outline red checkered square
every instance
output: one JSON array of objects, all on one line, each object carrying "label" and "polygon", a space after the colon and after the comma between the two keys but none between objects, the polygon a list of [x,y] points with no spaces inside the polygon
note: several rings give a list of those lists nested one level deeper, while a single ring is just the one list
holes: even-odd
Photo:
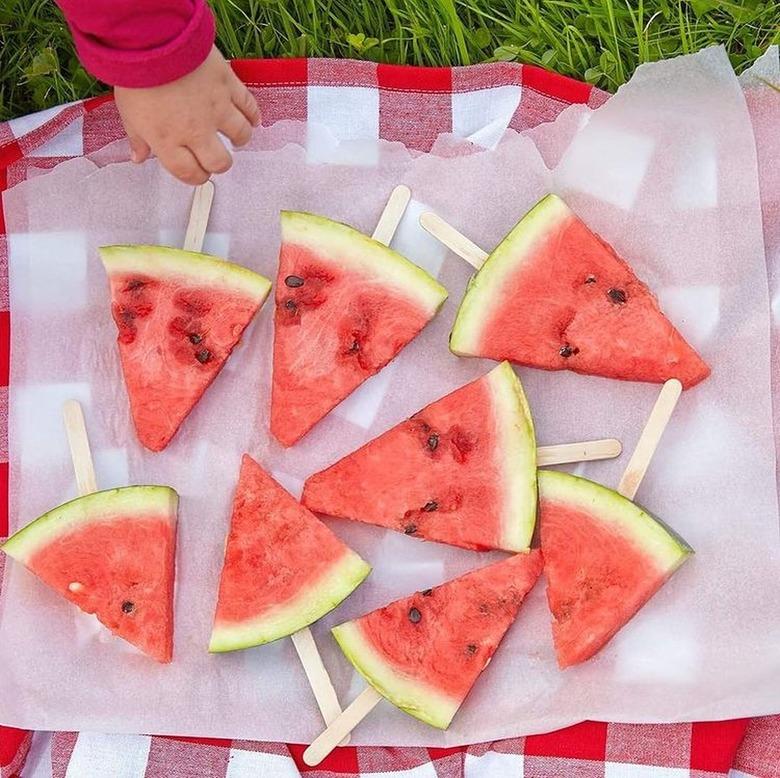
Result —
[{"label": "red checkered square", "polygon": [[377,71],[378,67],[377,63],[364,61],[320,59],[311,59],[308,65],[308,86],[347,86],[376,87],[378,83]]},{"label": "red checkered square", "polygon": [[746,729],[745,735],[739,746],[733,765],[735,769],[758,778],[780,778],[780,716],[772,716],[751,720]]},{"label": "red checkered square", "polygon": [[558,756],[582,760],[599,760],[603,762],[605,758],[607,737],[607,724],[589,721],[547,734],[528,736],[525,740],[525,755]]},{"label": "red checkered square", "polygon": [[738,745],[744,736],[748,722],[745,718],[728,722],[705,722],[692,724],[691,739],[690,768],[694,770],[717,772],[727,772],[731,768]]},{"label": "red checkered square", "polygon": [[690,759],[691,725],[685,724],[661,725],[610,724],[607,730],[606,761],[623,762],[640,765],[654,765],[666,767],[688,768]]},{"label": "red checkered square", "polygon": [[573,761],[567,758],[531,756],[526,754],[524,762],[524,769],[523,778],[605,778],[605,766],[603,761]]},{"label": "red checkered square", "polygon": [[379,93],[379,136],[387,140],[404,143],[407,147],[424,151],[429,151],[438,135],[452,131],[451,114],[451,95],[447,93],[431,92],[425,93],[423,101],[420,94],[411,94],[402,91],[386,89],[380,86]]},{"label": "red checkered square", "polygon": [[144,778],[189,778],[193,776],[224,776],[227,770],[230,753],[230,749],[220,745],[199,744],[195,746],[190,742],[158,737],[152,739]]}]

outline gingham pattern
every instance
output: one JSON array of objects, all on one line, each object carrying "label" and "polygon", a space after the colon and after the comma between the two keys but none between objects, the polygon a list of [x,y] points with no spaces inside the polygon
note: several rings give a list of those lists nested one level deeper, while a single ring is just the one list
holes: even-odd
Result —
[{"label": "gingham pattern", "polygon": [[[339,749],[314,770],[302,763],[303,746],[256,742],[86,733],[31,733],[0,727],[0,778],[263,778],[359,776],[410,778],[708,778],[730,774],[736,778],[770,778],[780,775],[780,716],[746,721],[665,725],[634,725],[587,722],[553,733],[452,749],[350,747]],[[309,119],[325,125],[338,138],[377,137],[402,142],[415,149],[428,150],[440,132],[451,132],[485,146],[495,142],[507,127],[522,131],[553,119],[571,103],[601,104],[608,96],[584,84],[529,66],[501,63],[464,68],[419,69],[350,61],[300,60],[238,62],[234,66],[259,100],[266,124],[282,119]],[[91,154],[124,135],[112,99],[97,98],[0,124],[0,191],[26,178],[31,169],[47,169],[68,158]],[[9,324],[5,227],[0,206],[0,537],[7,532],[7,463],[6,418],[9,353]],[[4,558],[0,554],[0,582]]]}]

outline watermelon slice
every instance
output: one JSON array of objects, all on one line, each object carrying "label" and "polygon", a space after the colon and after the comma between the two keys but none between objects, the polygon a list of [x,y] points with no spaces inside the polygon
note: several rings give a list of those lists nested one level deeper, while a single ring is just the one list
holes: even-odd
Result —
[{"label": "watermelon slice", "polygon": [[473,549],[528,550],[533,532],[537,513],[536,448],[533,424],[523,389],[509,362],[504,362],[492,371],[435,402],[325,470],[310,477],[304,486],[303,503],[314,512],[376,524],[416,537]]},{"label": "watermelon slice", "polygon": [[281,218],[282,240],[277,281],[271,420],[271,432],[284,446],[291,446],[361,383],[380,370],[425,327],[445,301],[448,293],[430,275],[386,246],[345,225],[307,213],[283,212]]},{"label": "watermelon slice", "polygon": [[504,635],[515,619],[524,597],[534,585],[542,569],[542,559],[538,549],[526,554],[520,554],[471,572],[434,588],[419,592],[356,619],[334,627],[332,631],[347,658],[374,688],[396,706],[413,716],[435,727],[446,729],[478,677],[491,659]]},{"label": "watermelon slice", "polygon": [[342,542],[321,522],[291,496],[248,455],[244,455],[234,500],[230,529],[227,539],[214,625],[209,648],[210,652],[225,652],[267,643],[291,634],[309,625],[336,607],[358,586],[371,570],[370,566]]},{"label": "watermelon slice", "polygon": [[687,389],[709,376],[709,367],[662,313],[653,294],[614,250],[596,235],[554,194],[541,200],[500,243],[470,282],[456,317],[450,340],[451,350],[458,355],[486,357],[549,370],[569,369],[576,372],[626,380],[660,383],[677,377]]},{"label": "watermelon slice", "polygon": [[591,658],[627,623],[693,552],[688,545],[634,503],[608,488],[582,478],[556,471],[539,471],[541,543],[548,583],[547,596],[553,619],[552,629],[559,666],[565,668]]},{"label": "watermelon slice", "polygon": [[119,331],[118,339],[120,356],[134,422],[140,442],[152,451],[159,451],[165,448],[202,395],[220,371],[247,326],[266,298],[271,285],[267,279],[243,267],[203,254],[156,246],[108,246],[99,250],[110,281],[113,316]]},{"label": "watermelon slice", "polygon": [[159,662],[169,663],[172,657],[177,495],[174,490],[163,486],[133,486],[89,494],[51,510],[12,536],[0,547],[6,554],[19,561],[53,589],[87,613],[93,614],[111,631]]}]

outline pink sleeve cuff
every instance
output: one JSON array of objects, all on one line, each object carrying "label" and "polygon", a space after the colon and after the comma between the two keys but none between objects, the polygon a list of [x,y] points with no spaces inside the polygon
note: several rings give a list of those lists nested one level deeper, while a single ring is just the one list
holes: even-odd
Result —
[{"label": "pink sleeve cuff", "polygon": [[196,69],[207,57],[213,45],[215,37],[215,26],[213,14],[205,2],[196,2],[193,14],[184,28],[173,38],[158,47],[133,49],[113,48],[91,35],[81,32],[75,25],[71,25],[79,58],[87,71],[100,80],[113,86],[138,88],[158,86],[178,79]]}]

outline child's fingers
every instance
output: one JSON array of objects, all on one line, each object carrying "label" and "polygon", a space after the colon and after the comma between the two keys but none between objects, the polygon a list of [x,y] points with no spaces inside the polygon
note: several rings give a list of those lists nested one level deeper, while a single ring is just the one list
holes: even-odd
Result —
[{"label": "child's fingers", "polygon": [[236,107],[251,125],[257,127],[260,122],[260,111],[255,99],[248,89],[236,78],[233,89],[231,91],[231,100]]},{"label": "child's fingers", "polygon": [[252,126],[241,112],[236,107],[231,107],[220,124],[219,131],[229,138],[234,146],[242,146],[248,143],[252,135]]},{"label": "child's fingers", "polygon": [[223,144],[215,134],[208,138],[198,143],[197,145],[193,144],[192,149],[198,161],[203,169],[212,173],[223,173],[230,169],[233,160]]},{"label": "child's fingers", "polygon": [[204,183],[209,179],[209,174],[201,165],[191,150],[182,146],[180,146],[158,151],[159,160],[169,172],[184,183],[195,186]]}]

